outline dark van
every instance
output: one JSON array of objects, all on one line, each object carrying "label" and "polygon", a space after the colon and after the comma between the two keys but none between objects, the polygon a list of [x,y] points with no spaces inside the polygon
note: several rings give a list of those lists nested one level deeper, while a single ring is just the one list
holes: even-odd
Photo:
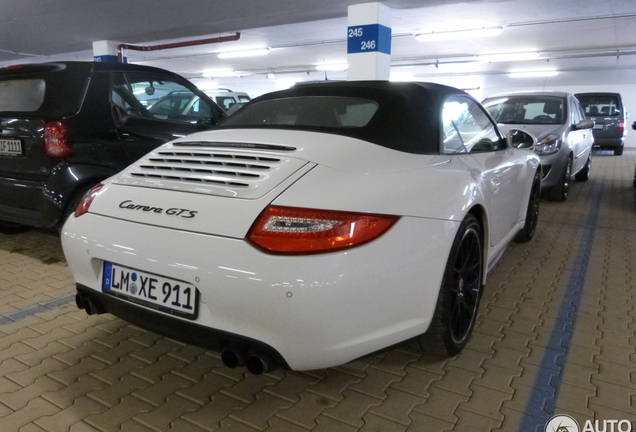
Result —
[{"label": "dark van", "polygon": [[[185,78],[165,70],[140,65],[92,62],[56,62],[13,66],[0,69],[0,233],[17,232],[29,227],[60,227],[88,189],[121,170],[145,154],[169,140],[212,127],[227,116],[218,105]],[[186,109],[177,105],[181,99],[167,102],[166,96],[175,92],[188,93],[197,101]],[[157,103],[162,109],[151,109]]]},{"label": "dark van", "polygon": [[595,147],[613,150],[615,155],[623,155],[625,135],[626,134],[625,123],[627,117],[623,105],[621,95],[617,93],[594,92],[596,93],[580,93],[575,95],[583,108],[587,119],[593,120],[595,124],[593,131]]}]

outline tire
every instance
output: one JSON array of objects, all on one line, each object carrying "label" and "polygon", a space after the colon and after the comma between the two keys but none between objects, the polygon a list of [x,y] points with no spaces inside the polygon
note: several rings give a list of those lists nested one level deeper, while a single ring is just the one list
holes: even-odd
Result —
[{"label": "tire", "polygon": [[6,235],[22,233],[31,229],[33,227],[12,222],[0,221],[0,234],[8,234]]},{"label": "tire", "polygon": [[562,202],[566,200],[568,196],[570,187],[571,178],[572,160],[569,158],[568,162],[563,171],[559,184],[553,187],[548,190],[548,198],[552,201]]},{"label": "tire", "polygon": [[483,278],[485,269],[483,243],[483,232],[481,226],[475,217],[469,213],[462,223],[454,240],[445,269],[434,315],[429,328],[418,340],[423,351],[433,354],[447,357],[456,355],[466,346],[475,323],[479,306],[479,302],[483,291]]},{"label": "tire", "polygon": [[541,173],[537,172],[534,177],[526,214],[526,220],[524,226],[514,239],[518,242],[523,243],[530,241],[534,236],[538,221],[541,193]]},{"label": "tire", "polygon": [[591,155],[589,155],[586,164],[575,176],[576,180],[579,181],[586,181],[590,178],[592,164]]},{"label": "tire", "polygon": [[615,156],[619,156],[623,154],[624,149],[624,145],[622,145],[620,146],[615,148],[614,150],[614,154]]}]

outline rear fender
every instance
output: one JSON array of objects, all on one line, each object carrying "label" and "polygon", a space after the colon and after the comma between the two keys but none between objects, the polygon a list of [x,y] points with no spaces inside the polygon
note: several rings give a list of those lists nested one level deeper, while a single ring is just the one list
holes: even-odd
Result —
[{"label": "rear fender", "polygon": [[42,225],[48,227],[56,226],[63,214],[66,207],[75,194],[117,173],[117,171],[113,169],[101,166],[91,165],[70,165],[65,162],[61,162],[52,169],[51,174],[47,180],[43,185],[40,213],[42,216]]}]

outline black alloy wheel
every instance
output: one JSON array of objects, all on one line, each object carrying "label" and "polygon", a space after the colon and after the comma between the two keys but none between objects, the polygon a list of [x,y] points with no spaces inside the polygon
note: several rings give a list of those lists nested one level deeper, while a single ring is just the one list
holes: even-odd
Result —
[{"label": "black alloy wheel", "polygon": [[451,299],[451,313],[450,317],[451,325],[450,329],[453,340],[456,344],[461,344],[469,335],[476,318],[481,286],[482,251],[480,235],[473,226],[464,232],[459,251],[454,265],[452,279],[450,285]]},{"label": "black alloy wheel", "polygon": [[539,211],[540,207],[541,189],[541,173],[537,172],[534,178],[532,188],[530,193],[526,216],[526,220],[523,228],[517,235],[515,241],[522,243],[530,241],[534,236],[538,222]]},{"label": "black alloy wheel", "polygon": [[483,237],[481,225],[473,215],[469,214],[462,223],[455,238],[446,267],[434,316],[428,331],[420,339],[420,345],[424,351],[443,356],[453,356],[459,353],[465,346],[469,339],[477,317],[479,303],[483,289],[484,261],[483,252]]}]

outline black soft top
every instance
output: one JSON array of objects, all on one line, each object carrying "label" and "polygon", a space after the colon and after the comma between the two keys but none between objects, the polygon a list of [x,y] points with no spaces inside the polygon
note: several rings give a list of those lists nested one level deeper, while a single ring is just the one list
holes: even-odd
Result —
[{"label": "black soft top", "polygon": [[[389,148],[415,154],[439,154],[439,142],[441,134],[441,117],[443,103],[450,95],[463,95],[473,99],[467,93],[452,87],[430,83],[375,81],[349,81],[347,82],[329,82],[297,85],[287,90],[272,92],[256,98],[220,125],[220,129],[253,128],[265,128],[303,130],[328,133],[353,137]],[[378,104],[378,109],[368,123],[361,127],[346,127],[254,124],[249,115],[250,107],[270,101],[298,97],[345,97],[369,100]]]}]

